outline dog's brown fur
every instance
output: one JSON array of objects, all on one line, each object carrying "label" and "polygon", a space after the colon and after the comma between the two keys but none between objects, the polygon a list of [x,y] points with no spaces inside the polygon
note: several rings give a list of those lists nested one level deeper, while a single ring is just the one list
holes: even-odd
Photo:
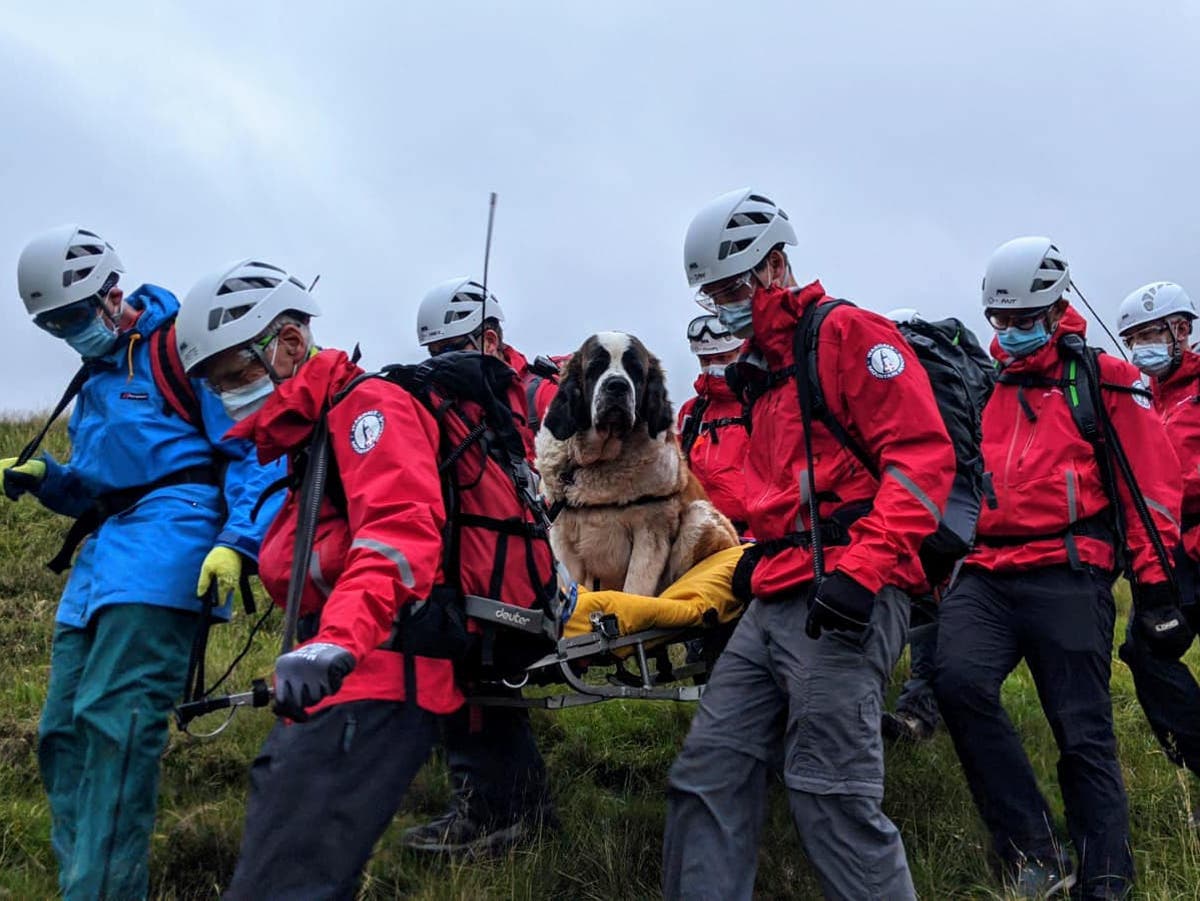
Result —
[{"label": "dog's brown fur", "polygon": [[[706,556],[739,543],[735,527],[710,503],[702,486],[689,471],[673,430],[673,418],[659,361],[634,337],[604,332],[591,338],[573,355],[537,440],[537,461],[547,499],[562,506],[551,532],[551,543],[559,559],[578,582],[588,588],[616,589],[643,595],[655,595]],[[632,429],[598,428],[593,421],[594,393],[604,380],[590,374],[599,358],[611,359],[622,341],[635,396]]]}]

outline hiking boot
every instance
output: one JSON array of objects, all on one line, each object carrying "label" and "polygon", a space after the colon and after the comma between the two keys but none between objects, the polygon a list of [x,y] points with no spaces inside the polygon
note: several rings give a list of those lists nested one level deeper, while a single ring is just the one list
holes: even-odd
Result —
[{"label": "hiking boot", "polygon": [[881,728],[883,738],[889,742],[904,741],[916,743],[927,741],[933,737],[935,730],[933,726],[914,714],[904,711],[898,711],[894,713],[886,712],[882,715]]},{"label": "hiking boot", "polygon": [[447,812],[431,821],[408,829],[402,835],[401,844],[405,847],[422,853],[445,854],[475,858],[488,857],[502,853],[518,841],[525,833],[525,824],[520,820],[506,825],[492,824],[472,815],[466,805],[454,804]]},{"label": "hiking boot", "polygon": [[1011,879],[1011,889],[1016,898],[1040,899],[1048,898],[1067,893],[1075,885],[1077,878],[1072,864],[1065,856],[1048,862],[1027,858],[1013,873]]}]

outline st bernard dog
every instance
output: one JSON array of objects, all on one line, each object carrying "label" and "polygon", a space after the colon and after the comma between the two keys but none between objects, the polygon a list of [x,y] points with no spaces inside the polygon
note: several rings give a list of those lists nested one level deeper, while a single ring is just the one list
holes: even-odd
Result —
[{"label": "st bernard dog", "polygon": [[537,463],[547,500],[556,514],[550,536],[555,554],[577,582],[588,589],[614,589],[653,597],[706,556],[739,543],[733,524],[712,505],[699,482],[688,469],[674,432],[674,419],[660,363],[635,336],[617,332],[603,332],[589,337],[571,358],[536,439]]}]

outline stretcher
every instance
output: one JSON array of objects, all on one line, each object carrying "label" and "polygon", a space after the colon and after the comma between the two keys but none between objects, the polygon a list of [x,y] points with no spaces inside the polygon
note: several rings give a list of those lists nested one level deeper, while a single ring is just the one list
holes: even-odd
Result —
[{"label": "stretcher", "polygon": [[[565,619],[554,651],[529,665],[518,682],[481,683],[467,700],[475,705],[559,709],[582,706],[613,699],[698,701],[709,673],[745,607],[732,595],[731,580],[744,548],[734,547],[716,553],[695,566],[655,598],[614,591],[588,591],[565,587]],[[265,680],[255,680],[250,691],[200,699],[176,706],[178,728],[187,732],[192,719],[225,709],[228,717],[212,732],[190,734],[208,738],[222,732],[239,707],[266,707],[273,697]],[[492,621],[497,610],[507,610],[512,619],[526,622],[518,627],[535,632],[555,627],[529,615],[528,611],[485,598],[466,597],[467,615]],[[553,687],[564,685],[567,691],[555,691]]]},{"label": "stretcher", "polygon": [[[695,566],[655,598],[614,591],[589,591],[581,589],[571,593],[573,599],[555,651],[529,665],[522,681],[482,685],[467,700],[480,706],[512,706],[557,709],[587,705],[614,699],[698,701],[704,683],[745,606],[733,596],[730,582],[744,548],[735,547],[716,553]],[[542,694],[540,688],[566,684],[568,690]]]}]

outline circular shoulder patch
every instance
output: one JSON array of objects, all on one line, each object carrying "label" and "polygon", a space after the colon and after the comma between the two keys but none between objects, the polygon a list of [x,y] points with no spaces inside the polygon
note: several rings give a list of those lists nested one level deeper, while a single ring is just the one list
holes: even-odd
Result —
[{"label": "circular shoulder patch", "polygon": [[359,415],[355,420],[351,429],[350,442],[353,450],[360,454],[364,454],[371,450],[377,443],[382,434],[385,424],[385,418],[379,410],[370,410]]},{"label": "circular shoulder patch", "polygon": [[904,356],[895,346],[885,343],[881,343],[873,346],[868,352],[866,361],[869,373],[879,379],[890,379],[898,376],[904,371],[906,364]]},{"label": "circular shoulder patch", "polygon": [[1150,387],[1143,379],[1139,378],[1133,382],[1131,387],[1137,392],[1146,392],[1146,394],[1138,393],[1132,394],[1134,401],[1143,408],[1148,409],[1152,406],[1152,402],[1149,396],[1147,396],[1150,392]]}]

